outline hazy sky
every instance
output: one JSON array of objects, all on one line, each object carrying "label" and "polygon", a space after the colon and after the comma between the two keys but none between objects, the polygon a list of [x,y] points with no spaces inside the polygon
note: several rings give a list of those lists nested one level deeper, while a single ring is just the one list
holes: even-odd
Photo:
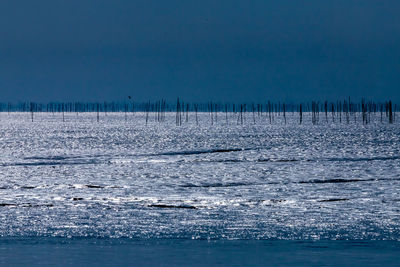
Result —
[{"label": "hazy sky", "polygon": [[315,99],[335,99],[350,96],[354,98],[363,96],[380,99],[391,98],[400,103],[400,1],[370,0],[302,0],[142,0],[1,0],[0,8],[0,102],[26,100],[40,101],[61,100],[122,100],[131,94],[137,101],[165,97],[171,99],[180,96],[189,101],[225,100],[234,101],[259,101],[268,99],[297,101]]}]

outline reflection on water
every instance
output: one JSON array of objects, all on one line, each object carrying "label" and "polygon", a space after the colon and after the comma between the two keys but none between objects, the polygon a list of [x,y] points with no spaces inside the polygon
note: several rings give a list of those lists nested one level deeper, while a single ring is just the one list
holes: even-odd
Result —
[{"label": "reflection on water", "polygon": [[323,123],[316,125],[309,124],[306,114],[303,125],[299,125],[296,116],[288,116],[286,125],[278,115],[271,126],[267,117],[258,117],[255,124],[250,119],[243,125],[237,125],[235,114],[229,115],[228,125],[225,121],[212,125],[207,124],[208,114],[199,114],[200,126],[191,119],[180,127],[175,126],[175,114],[168,114],[164,123],[149,122],[146,127],[144,114],[137,113],[126,122],[124,115],[110,113],[98,123],[94,114],[67,115],[65,123],[48,113],[38,113],[33,124],[23,113],[13,113],[6,116],[2,114],[0,126],[0,234],[5,237],[81,237],[158,239],[169,238],[219,240],[237,239],[300,240],[400,240],[400,127],[397,123],[390,125],[376,121],[364,126],[360,124]]}]

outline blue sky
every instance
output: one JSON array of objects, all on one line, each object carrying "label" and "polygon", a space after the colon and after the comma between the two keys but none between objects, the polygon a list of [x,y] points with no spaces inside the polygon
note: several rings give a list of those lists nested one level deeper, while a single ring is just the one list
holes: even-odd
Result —
[{"label": "blue sky", "polygon": [[266,99],[289,101],[301,101],[315,99],[329,99],[334,100],[349,96],[356,98],[365,97],[380,100],[390,98],[400,103],[400,1],[344,0],[327,1],[313,0],[308,1],[282,0],[278,1],[258,0],[201,0],[142,0],[78,0],[14,0],[0,2],[0,102],[11,101],[60,101],[85,100],[89,101],[124,100],[130,94],[138,101],[161,98],[174,99],[179,96],[188,101],[260,101]]}]

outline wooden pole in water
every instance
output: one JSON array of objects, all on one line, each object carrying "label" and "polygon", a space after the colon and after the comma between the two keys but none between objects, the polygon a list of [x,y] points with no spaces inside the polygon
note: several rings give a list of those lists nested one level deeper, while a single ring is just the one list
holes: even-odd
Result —
[{"label": "wooden pole in water", "polygon": [[31,102],[30,104],[31,118],[32,123],[34,119],[34,103]]},{"label": "wooden pole in water", "polygon": [[226,119],[226,124],[228,124],[228,106],[229,105],[225,104],[225,113],[226,117],[225,115]]},{"label": "wooden pole in water", "polygon": [[286,123],[286,105],[287,104],[283,103],[283,114],[285,125]]},{"label": "wooden pole in water", "polygon": [[182,125],[181,112],[181,106],[179,98],[177,98],[176,117],[176,124],[177,126],[181,126]]},{"label": "wooden pole in water", "polygon": [[188,117],[189,111],[189,105],[187,102],[186,107],[186,123],[188,123],[189,119],[189,115]]},{"label": "wooden pole in water", "polygon": [[62,114],[63,122],[65,122],[64,112],[65,106],[64,108],[64,103],[62,103]]},{"label": "wooden pole in water", "polygon": [[198,104],[194,104],[195,113],[196,121],[196,125],[198,125],[198,113],[197,115],[198,111]]},{"label": "wooden pole in water", "polygon": [[272,111],[271,103],[269,100],[268,103],[268,107],[269,121],[271,125],[272,123],[271,113]]},{"label": "wooden pole in water", "polygon": [[124,106],[124,111],[125,123],[127,120],[127,116],[128,108],[128,104],[125,103]]},{"label": "wooden pole in water", "polygon": [[215,122],[217,125],[218,120],[217,116],[218,106],[216,103],[214,108],[215,116]]},{"label": "wooden pole in water", "polygon": [[300,124],[302,124],[303,119],[302,108],[302,104],[300,104],[299,110],[300,120]]},{"label": "wooden pole in water", "polygon": [[324,104],[325,113],[326,123],[328,123],[328,103],[326,100]]},{"label": "wooden pole in water", "polygon": [[99,103],[96,104],[97,108],[97,122],[99,122],[99,114],[100,110]]},{"label": "wooden pole in water", "polygon": [[255,107],[253,102],[252,105],[252,110],[253,120],[253,124],[257,123],[256,122],[255,119]]},{"label": "wooden pole in water", "polygon": [[210,111],[211,125],[215,124],[214,123],[213,110],[213,104],[211,101],[209,105]]},{"label": "wooden pole in water", "polygon": [[150,100],[147,104],[146,102],[145,109],[145,114],[146,112],[145,117],[146,125],[147,127],[149,116],[150,104]]}]

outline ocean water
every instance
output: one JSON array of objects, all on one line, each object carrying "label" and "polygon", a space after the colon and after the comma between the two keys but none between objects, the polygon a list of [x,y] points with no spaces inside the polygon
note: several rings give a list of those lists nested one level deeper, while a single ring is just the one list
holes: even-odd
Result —
[{"label": "ocean water", "polygon": [[97,239],[85,238],[81,239],[47,238],[38,238],[8,239],[2,239],[0,243],[0,266],[7,266],[336,266],[399,266],[400,258],[400,242],[388,241],[326,241],[250,240],[208,240],[152,239],[136,240],[126,239]]},{"label": "ocean water", "polygon": [[400,242],[400,123],[380,123],[380,114],[372,115],[371,123],[363,125],[358,118],[351,117],[350,123],[320,116],[318,125],[311,125],[311,114],[306,114],[300,126],[298,114],[288,113],[285,123],[282,115],[275,114],[272,124],[265,115],[246,113],[243,125],[238,123],[238,115],[220,113],[211,126],[210,114],[200,113],[196,124],[195,115],[190,112],[187,123],[184,115],[182,126],[175,126],[175,113],[167,113],[163,123],[155,122],[155,114],[150,114],[146,125],[144,113],[115,113],[101,114],[99,123],[94,113],[66,114],[64,123],[60,113],[36,113],[32,123],[29,113],[0,113],[0,232],[2,243],[11,240],[34,240],[42,238],[78,239],[157,240],[205,240],[217,242],[232,240],[268,240],[309,241],[356,240],[364,242]]}]

